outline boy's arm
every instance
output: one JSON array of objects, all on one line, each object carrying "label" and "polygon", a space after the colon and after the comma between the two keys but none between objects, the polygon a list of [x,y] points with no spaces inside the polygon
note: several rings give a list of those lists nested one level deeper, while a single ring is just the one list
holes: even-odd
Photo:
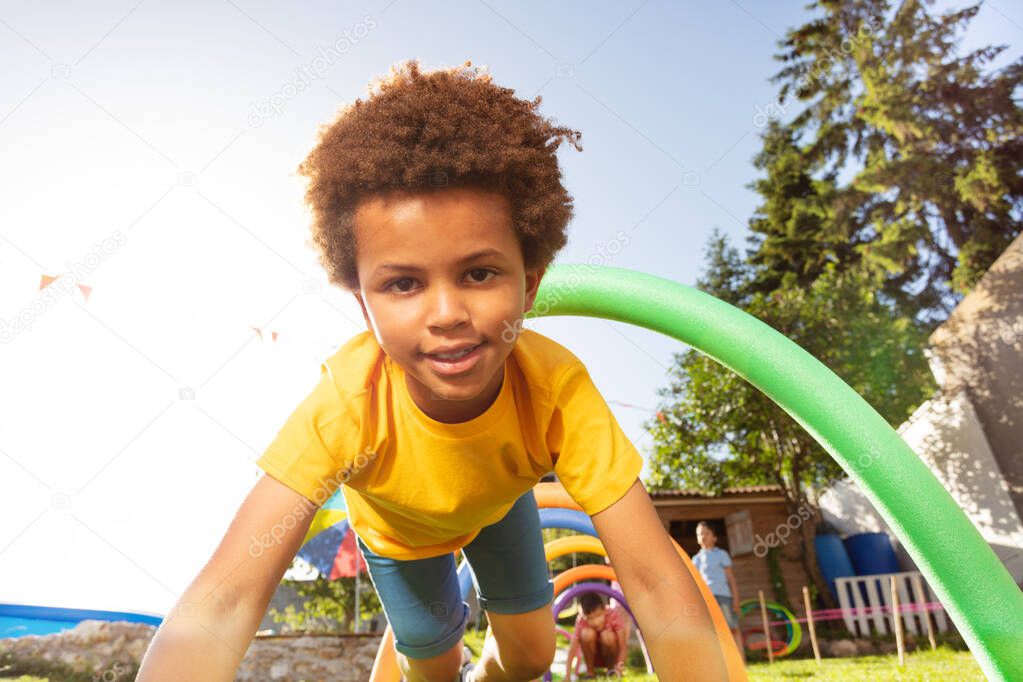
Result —
[{"label": "boy's arm", "polygon": [[628,651],[628,621],[626,620],[617,632],[618,640],[618,655],[616,663],[614,667],[624,670],[625,663]]},{"label": "boy's arm", "polygon": [[231,681],[253,638],[277,586],[304,538],[317,509],[313,503],[270,476],[264,475],[256,483],[242,504],[213,555],[180,597],[157,631],[144,656],[136,679],[140,682],[176,682],[182,680]]},{"label": "boy's arm", "polygon": [[740,610],[740,601],[739,594],[733,570],[731,566],[726,566],[724,570],[727,580],[729,584],[733,600],[733,607],[736,613],[738,614]]},{"label": "boy's arm", "polygon": [[697,586],[662,525],[641,481],[636,479],[629,491],[615,503],[591,517],[598,534],[610,558],[623,592],[643,634],[657,677],[664,680],[694,679],[707,680],[728,680],[726,664],[708,608]]},{"label": "boy's arm", "polygon": [[577,672],[578,667],[577,663],[580,647],[578,636],[578,629],[574,630],[571,638],[566,661],[566,673],[572,672],[574,663]]}]

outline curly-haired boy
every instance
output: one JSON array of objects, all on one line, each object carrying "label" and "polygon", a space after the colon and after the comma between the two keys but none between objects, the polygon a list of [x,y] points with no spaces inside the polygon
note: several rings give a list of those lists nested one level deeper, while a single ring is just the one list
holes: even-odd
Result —
[{"label": "curly-haired boy", "polygon": [[[140,672],[139,680],[202,679],[230,679],[284,571],[299,547],[317,507],[342,485],[350,522],[391,628],[400,671],[408,680],[531,680],[544,675],[555,655],[553,596],[533,486],[552,470],[576,502],[590,515],[642,630],[660,679],[720,679],[726,669],[707,607],[661,524],[640,479],[643,459],[627,439],[578,358],[553,340],[522,326],[546,269],[565,242],[573,202],[563,186],[555,151],[565,138],[579,149],[579,134],[537,115],[540,98],[525,102],[468,63],[424,74],[415,60],[403,64],[319,131],[318,142],[298,169],[309,180],[306,199],[312,210],[312,241],[331,282],[355,295],[368,327],[321,364],[320,380],[285,423],[257,463],[266,472],[246,499],[214,556],[178,602],[193,607],[161,625]],[[455,573],[454,551],[461,550],[472,567],[476,592],[493,632],[475,669],[463,660],[462,636],[469,616]],[[245,548],[274,525],[287,529],[255,556]]]}]

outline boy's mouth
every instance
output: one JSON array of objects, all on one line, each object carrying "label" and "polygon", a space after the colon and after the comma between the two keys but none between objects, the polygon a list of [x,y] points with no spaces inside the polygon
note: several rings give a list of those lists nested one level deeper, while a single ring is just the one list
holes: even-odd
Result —
[{"label": "boy's mouth", "polygon": [[436,373],[446,375],[455,375],[469,371],[477,364],[482,353],[481,348],[485,345],[485,341],[474,344],[463,344],[443,347],[438,351],[423,354]]},{"label": "boy's mouth", "polygon": [[455,360],[463,356],[478,346],[483,342],[473,344],[461,344],[442,347],[426,354],[438,359],[447,360]]}]

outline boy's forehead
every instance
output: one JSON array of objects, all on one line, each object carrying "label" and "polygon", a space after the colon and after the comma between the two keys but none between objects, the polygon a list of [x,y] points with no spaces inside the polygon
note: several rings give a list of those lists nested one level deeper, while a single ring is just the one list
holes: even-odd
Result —
[{"label": "boy's forehead", "polygon": [[[423,248],[438,247],[445,260],[457,262],[482,251],[491,250],[494,256],[514,259],[520,246],[513,230],[508,200],[501,195],[461,189],[413,194],[395,193],[370,197],[360,203],[356,210],[356,240],[360,259],[371,258],[375,265],[400,259],[401,265],[410,264],[424,256]],[[457,241],[442,239],[447,235],[457,237]]]},{"label": "boy's forehead", "polygon": [[510,203],[504,194],[461,187],[421,191],[393,190],[389,192],[370,195],[359,202],[356,208],[356,222],[389,223],[400,224],[443,216],[445,218],[461,218],[477,222],[481,220],[504,223],[510,221]]}]

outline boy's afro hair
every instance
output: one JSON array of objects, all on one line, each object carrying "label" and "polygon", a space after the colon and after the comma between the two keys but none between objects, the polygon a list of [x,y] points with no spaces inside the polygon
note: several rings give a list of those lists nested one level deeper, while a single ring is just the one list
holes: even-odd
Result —
[{"label": "boy's afro hair", "polygon": [[510,201],[514,228],[518,236],[527,270],[546,267],[567,241],[566,227],[573,214],[572,198],[563,186],[555,152],[564,138],[581,152],[581,133],[554,124],[534,111],[542,99],[539,95],[531,102],[514,97],[514,90],[497,86],[469,61],[458,67],[423,73],[416,59],[391,67],[390,77],[373,79],[367,102],[360,99],[340,109],[334,120],[318,129],[318,142],[298,168],[298,173],[309,179],[304,199],[312,210],[311,241],[332,284],[357,292],[355,212],[362,200],[386,193],[435,191],[448,187],[469,187],[502,193]]}]

